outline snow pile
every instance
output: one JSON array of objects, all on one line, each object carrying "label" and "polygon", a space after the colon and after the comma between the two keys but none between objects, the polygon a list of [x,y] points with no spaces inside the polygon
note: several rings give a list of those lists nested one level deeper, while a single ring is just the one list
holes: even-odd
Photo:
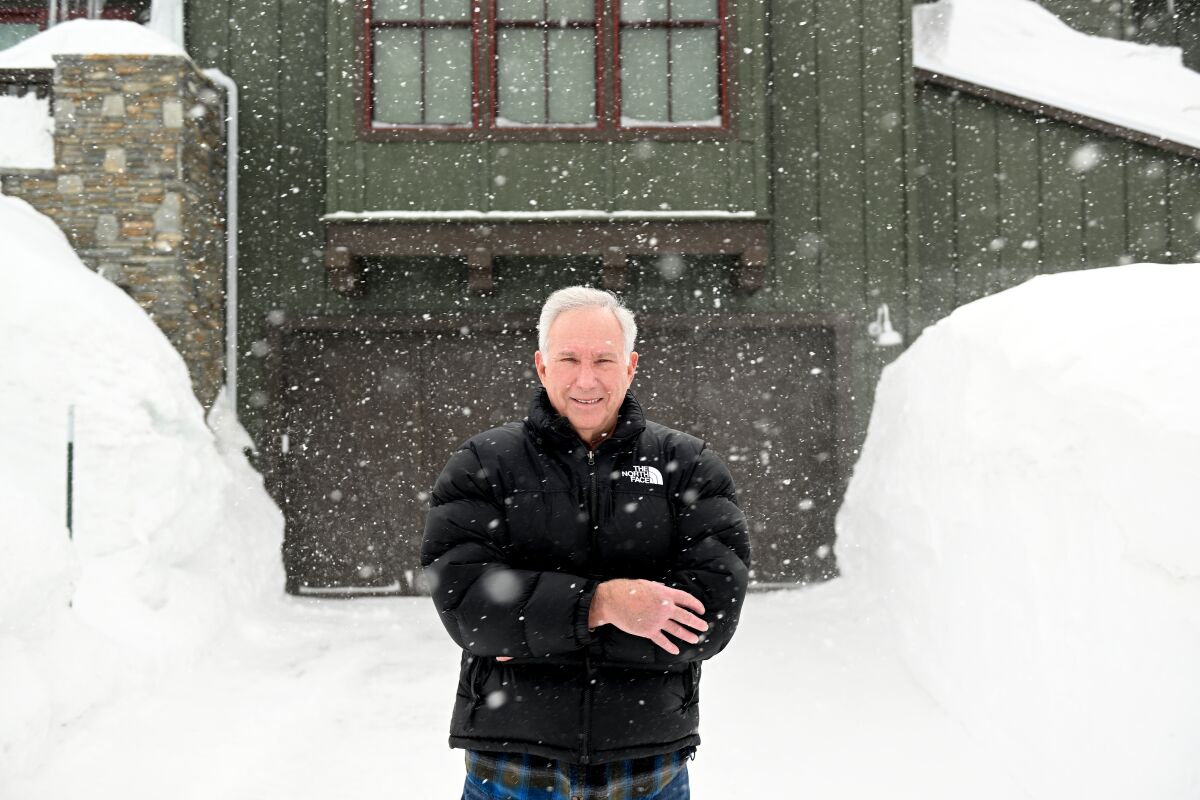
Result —
[{"label": "snow pile", "polygon": [[1196,798],[1200,792],[1200,530],[1195,497],[1200,481],[1200,372],[1195,365],[1200,346],[1200,265],[1136,265],[1036,277],[1023,285],[965,306],[928,330],[882,375],[865,446],[838,519],[839,561],[847,577],[884,594],[911,668],[933,696],[1006,764],[1033,798]]},{"label": "snow pile", "polygon": [[913,5],[914,66],[1195,147],[1200,147],[1200,74],[1183,66],[1181,48],[1137,44],[1087,35],[1072,29],[1033,0],[941,0],[935,3]]},{"label": "snow pile", "polygon": [[182,47],[165,36],[139,24],[130,21],[77,19],[59,23],[36,35],[0,52],[0,69],[54,69],[53,56],[71,54],[151,55],[173,55],[187,58],[187,52]]},{"label": "snow pile", "polygon": [[[119,289],[82,265],[54,223],[17,198],[0,197],[0,299],[0,444],[0,505],[6,520],[0,527],[0,797],[6,778],[30,766],[58,728],[89,709],[193,659],[245,609],[263,606],[283,590],[279,553],[283,519],[241,451],[250,441],[223,399],[212,410],[208,428],[181,358],[145,313]],[[66,525],[67,423],[70,405],[75,405],[74,538],[69,542]]]},{"label": "snow pile", "polygon": [[0,168],[41,169],[52,169],[54,165],[53,119],[48,98],[39,98],[29,94],[18,97],[0,96]]}]

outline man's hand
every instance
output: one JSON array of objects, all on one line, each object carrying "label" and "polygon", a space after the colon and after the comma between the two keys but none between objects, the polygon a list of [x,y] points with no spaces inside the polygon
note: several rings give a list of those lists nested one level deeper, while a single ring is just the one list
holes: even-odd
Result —
[{"label": "man's hand", "polygon": [[697,615],[705,613],[703,604],[690,594],[652,581],[637,579],[615,579],[603,583],[598,586],[590,608],[588,627],[595,628],[605,624],[611,624],[627,633],[648,639],[672,655],[679,654],[679,648],[667,638],[665,633],[693,645],[700,640],[699,632],[707,631],[708,624]]}]

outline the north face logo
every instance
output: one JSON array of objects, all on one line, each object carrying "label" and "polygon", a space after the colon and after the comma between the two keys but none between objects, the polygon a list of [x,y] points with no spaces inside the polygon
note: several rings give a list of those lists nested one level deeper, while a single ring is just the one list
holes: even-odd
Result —
[{"label": "the north face logo", "polygon": [[659,485],[663,485],[663,478],[661,473],[657,468],[650,466],[636,466],[629,470],[624,470],[620,473],[622,477],[625,477],[636,483]]}]

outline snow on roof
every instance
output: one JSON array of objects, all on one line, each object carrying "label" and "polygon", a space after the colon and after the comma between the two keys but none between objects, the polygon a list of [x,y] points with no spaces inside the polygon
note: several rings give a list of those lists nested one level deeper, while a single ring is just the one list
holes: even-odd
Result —
[{"label": "snow on roof", "polygon": [[118,20],[94,20],[80,19],[60,23],[36,35],[0,52],[0,69],[50,69],[54,67],[53,56],[69,54],[165,55],[188,57],[185,50],[164,36],[134,22]]},{"label": "snow on roof", "polygon": [[1181,48],[1144,45],[1083,34],[1073,29],[1032,0],[943,0],[914,6],[914,66],[1200,149],[1200,74],[1183,66]]}]

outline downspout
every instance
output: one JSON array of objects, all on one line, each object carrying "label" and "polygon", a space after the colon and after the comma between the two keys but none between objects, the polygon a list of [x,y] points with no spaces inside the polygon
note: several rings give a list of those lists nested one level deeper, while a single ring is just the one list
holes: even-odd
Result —
[{"label": "downspout", "polygon": [[237,410],[237,370],[238,360],[237,318],[238,298],[237,290],[238,268],[238,90],[235,82],[217,68],[203,69],[204,75],[226,90],[227,106],[226,120],[227,130],[226,221],[226,312],[225,319],[226,341],[225,355],[226,365],[226,391],[229,408]]}]

